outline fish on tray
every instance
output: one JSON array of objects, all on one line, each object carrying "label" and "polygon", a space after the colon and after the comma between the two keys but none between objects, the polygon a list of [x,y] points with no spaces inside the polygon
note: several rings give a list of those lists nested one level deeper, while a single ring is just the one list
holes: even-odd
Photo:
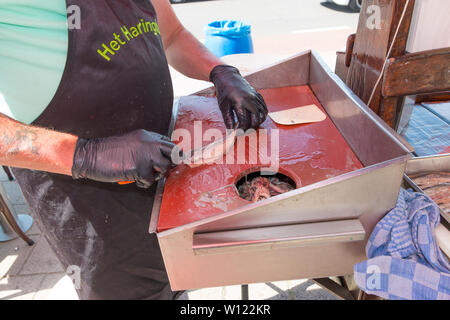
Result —
[{"label": "fish on tray", "polygon": [[288,183],[283,181],[276,177],[265,177],[259,176],[247,181],[246,181],[239,186],[238,190],[241,197],[251,202],[255,202],[269,198],[276,195],[284,193],[290,191],[294,189],[294,187]]},{"label": "fish on tray", "polygon": [[450,213],[450,172],[434,172],[423,175],[418,175],[411,177],[415,184],[427,194],[441,209],[445,213]]}]

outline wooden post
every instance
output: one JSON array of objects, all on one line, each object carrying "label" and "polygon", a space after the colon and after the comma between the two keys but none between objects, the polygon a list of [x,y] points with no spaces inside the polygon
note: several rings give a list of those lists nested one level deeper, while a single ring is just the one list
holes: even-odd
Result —
[{"label": "wooden post", "polygon": [[[404,55],[408,36],[415,0],[410,0],[397,34],[395,38],[394,37],[406,4],[408,0],[365,0],[361,11],[351,59],[346,81],[347,85],[366,103],[368,103],[375,86],[380,77],[384,63],[387,58]],[[369,106],[372,110],[383,118],[390,126],[394,127],[399,104],[402,98],[383,98],[381,94],[381,81],[379,81],[372,99]],[[392,49],[389,55],[388,54],[392,44]]]}]

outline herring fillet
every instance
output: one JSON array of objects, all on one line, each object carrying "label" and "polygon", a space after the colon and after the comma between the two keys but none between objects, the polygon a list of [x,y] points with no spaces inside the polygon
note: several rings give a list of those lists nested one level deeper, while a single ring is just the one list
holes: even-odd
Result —
[{"label": "herring fillet", "polygon": [[221,158],[225,154],[234,146],[235,140],[237,133],[237,129],[233,129],[224,139],[217,140],[212,143],[197,149],[192,150],[187,153],[189,155],[182,162],[193,168],[206,163],[209,164]]}]

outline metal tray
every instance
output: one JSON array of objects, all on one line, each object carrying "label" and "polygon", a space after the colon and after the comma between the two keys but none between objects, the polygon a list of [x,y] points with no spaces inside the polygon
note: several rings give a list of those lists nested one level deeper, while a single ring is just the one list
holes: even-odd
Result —
[{"label": "metal tray", "polygon": [[[377,116],[329,69],[314,51],[305,51],[291,58],[248,75],[246,79],[257,89],[304,85],[309,85],[331,119],[364,167],[354,171],[288,192],[282,195],[161,232],[157,231],[160,206],[164,190],[164,179],[159,182],[150,221],[150,232],[157,235],[172,289],[179,290],[304,278],[313,278],[351,274],[355,263],[365,259],[364,247],[368,236],[377,222],[395,205],[406,165],[412,148]],[[210,96],[214,94],[214,88],[199,91],[196,95]],[[172,129],[176,121],[177,105],[175,101]]]}]

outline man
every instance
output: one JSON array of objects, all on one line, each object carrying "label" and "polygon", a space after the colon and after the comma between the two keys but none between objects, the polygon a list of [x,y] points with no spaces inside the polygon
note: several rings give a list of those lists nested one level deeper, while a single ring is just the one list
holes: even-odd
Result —
[{"label": "man", "polygon": [[[78,291],[81,299],[164,299],[173,298],[156,238],[147,232],[155,187],[154,182],[166,173],[172,164],[170,157],[174,145],[167,136],[172,109],[173,93],[167,62],[185,75],[202,80],[210,80],[215,84],[218,101],[226,126],[231,129],[237,122],[242,129],[255,128],[266,119],[267,109],[261,96],[243,79],[235,68],[225,65],[201,45],[179,22],[167,0],[98,0],[94,1],[72,0],[1,0],[0,8],[0,164],[11,166],[31,208],[40,221],[47,238],[63,265],[80,267],[81,285]],[[79,28],[68,29],[66,7],[75,8],[80,14]],[[120,186],[119,181],[136,181],[134,185]]]}]

